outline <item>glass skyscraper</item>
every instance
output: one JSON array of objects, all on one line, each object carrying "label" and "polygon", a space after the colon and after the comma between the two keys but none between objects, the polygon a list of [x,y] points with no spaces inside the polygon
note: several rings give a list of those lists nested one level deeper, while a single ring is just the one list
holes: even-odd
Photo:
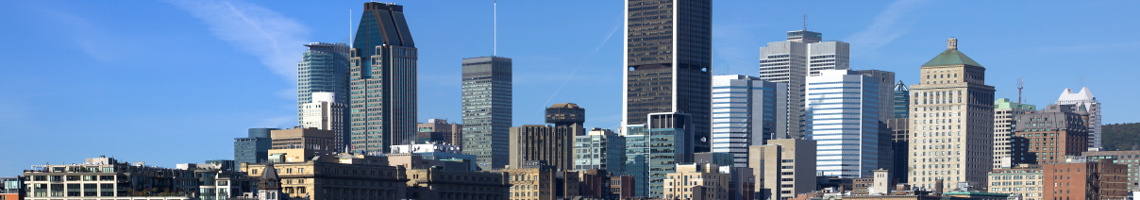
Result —
[{"label": "glass skyscraper", "polygon": [[695,133],[694,138],[696,152],[708,152],[710,131],[711,66],[711,0],[679,0],[669,1],[647,0],[627,0],[626,8],[625,83],[623,87],[624,98],[623,111],[623,121],[625,125],[646,124],[646,117],[649,113],[670,112],[686,113],[691,115]]},{"label": "glass skyscraper", "polygon": [[775,138],[787,138],[787,136],[774,134],[786,134],[787,123],[777,123],[787,121],[787,102],[788,94],[787,83],[780,83],[764,81],[757,77],[741,75],[719,75],[713,77],[712,102],[712,135],[711,144],[712,152],[721,152],[733,154],[733,167],[748,167],[748,146],[764,145],[767,140]]},{"label": "glass skyscraper", "polygon": [[350,55],[351,68],[350,73],[350,135],[353,151],[363,151],[373,155],[390,151],[389,147],[407,141],[414,140],[416,132],[416,94],[417,52],[400,5],[388,3],[369,2],[364,4],[364,10]]},{"label": "glass skyscraper", "polygon": [[476,163],[482,169],[502,169],[509,161],[509,130],[512,124],[512,61],[509,57],[485,57],[465,58],[462,62],[462,106],[463,130],[462,153],[476,156]]},{"label": "glass skyscraper", "polygon": [[626,175],[632,175],[635,179],[635,196],[645,196],[647,192],[649,197],[663,198],[665,186],[664,181],[669,173],[675,172],[676,164],[693,163],[693,144],[698,143],[690,139],[695,132],[691,116],[684,113],[668,112],[670,113],[654,113],[648,114],[646,125],[628,125],[626,129]]},{"label": "glass skyscraper", "polygon": [[240,163],[248,163],[252,164],[259,163],[265,163],[268,159],[268,151],[271,147],[272,143],[270,131],[279,129],[273,128],[250,128],[248,131],[248,137],[244,138],[234,138],[234,169],[240,168]]},{"label": "glass skyscraper", "polygon": [[910,98],[909,89],[900,79],[894,89],[894,101],[893,112],[894,118],[900,118],[904,119],[909,118]]},{"label": "glass skyscraper", "polygon": [[303,45],[309,48],[303,55],[302,61],[298,62],[297,88],[298,92],[298,124],[302,123],[303,104],[311,103],[312,99],[312,93],[317,92],[330,92],[334,93],[336,103],[348,105],[349,93],[349,82],[348,82],[350,66],[349,61],[349,46],[342,43],[332,43],[314,42]]}]

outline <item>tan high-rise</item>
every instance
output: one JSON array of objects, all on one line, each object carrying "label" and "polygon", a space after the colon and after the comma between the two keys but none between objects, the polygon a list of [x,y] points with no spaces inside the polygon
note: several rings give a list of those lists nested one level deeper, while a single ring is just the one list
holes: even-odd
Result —
[{"label": "tan high-rise", "polygon": [[711,163],[702,163],[700,164],[691,164],[677,165],[675,173],[668,173],[667,177],[664,181],[664,199],[670,199],[711,200],[729,199],[730,175],[718,172],[719,166]]},{"label": "tan high-rise", "polygon": [[798,194],[810,192],[816,189],[816,140],[787,139],[768,140],[767,145],[749,146],[749,168],[753,169],[756,176],[756,181],[764,184],[756,184],[755,192],[768,196],[757,196],[761,199],[783,199],[792,198]]},{"label": "tan high-rise", "polygon": [[993,157],[994,88],[984,84],[985,68],[965,55],[957,49],[957,39],[951,38],[948,42],[948,49],[921,66],[920,84],[910,86],[912,103],[910,118],[912,136],[910,141],[911,159],[910,183],[915,186],[933,190],[937,179],[945,180],[944,191],[949,191],[957,187],[959,182],[967,182],[971,187],[985,189],[987,181],[986,173],[992,169]]}]

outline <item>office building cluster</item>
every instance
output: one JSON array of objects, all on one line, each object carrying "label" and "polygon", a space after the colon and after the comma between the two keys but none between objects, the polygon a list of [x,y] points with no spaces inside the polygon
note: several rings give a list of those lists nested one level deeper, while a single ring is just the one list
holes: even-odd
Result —
[{"label": "office building cluster", "polygon": [[417,62],[419,56],[403,6],[391,3],[366,2],[352,44],[311,42],[298,63],[297,127],[287,128],[251,128],[244,138],[234,138],[233,160],[212,160],[166,168],[101,156],[77,164],[35,165],[16,177],[0,178],[0,200],[115,199],[212,200],[454,199],[485,200],[626,199],[747,200],[826,199],[1022,199],[1027,200],[1124,199],[1140,189],[1140,151],[1102,151],[1101,105],[1086,87],[1075,93],[1066,88],[1054,104],[1038,106],[995,96],[996,88],[986,84],[986,68],[960,51],[957,38],[947,39],[946,48],[927,62],[912,65],[920,76],[908,86],[894,72],[874,69],[852,70],[851,43],[823,40],[823,33],[803,29],[786,32],[782,39],[757,48],[758,73],[713,75],[711,0],[626,0],[622,76],[622,118],[617,129],[586,128],[586,105],[556,102],[542,111],[545,124],[513,125],[513,59],[496,55],[463,58],[454,71],[461,71],[461,122],[435,118],[417,124]]}]

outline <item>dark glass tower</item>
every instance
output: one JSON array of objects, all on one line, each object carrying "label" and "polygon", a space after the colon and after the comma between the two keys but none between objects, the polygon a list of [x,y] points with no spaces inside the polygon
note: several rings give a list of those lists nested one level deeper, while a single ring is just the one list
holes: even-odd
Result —
[{"label": "dark glass tower", "polygon": [[416,71],[417,53],[400,5],[388,3],[369,2],[364,4],[364,10],[350,54],[350,104],[351,142],[353,151],[363,151],[372,154],[388,152],[390,146],[401,142],[414,140],[416,131]]},{"label": "dark glass tower", "polygon": [[626,11],[626,28],[624,104],[624,124],[629,125],[646,124],[649,113],[678,112],[691,114],[694,131],[694,152],[709,152],[711,81],[711,0],[677,0],[671,1],[649,0],[627,0]]},{"label": "dark glass tower", "polygon": [[893,118],[902,118],[904,119],[909,118],[910,100],[909,90],[907,86],[900,80],[899,80],[894,89],[894,93]]},{"label": "dark glass tower", "polygon": [[502,169],[509,161],[509,136],[512,123],[512,62],[510,58],[491,56],[493,57],[484,57],[466,58],[462,60],[462,104],[463,130],[462,153],[476,156],[476,164],[484,170],[495,169]]},{"label": "dark glass tower", "polygon": [[562,103],[558,104],[555,104],[546,109],[545,123],[555,124],[556,127],[577,125],[578,127],[582,127],[585,120],[584,113],[585,113],[584,109],[573,103]]}]

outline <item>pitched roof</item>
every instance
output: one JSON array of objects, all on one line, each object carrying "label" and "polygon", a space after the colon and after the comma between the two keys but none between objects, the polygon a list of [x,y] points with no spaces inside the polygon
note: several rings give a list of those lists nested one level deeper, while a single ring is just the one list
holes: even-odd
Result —
[{"label": "pitched roof", "polygon": [[928,66],[935,66],[958,65],[970,65],[979,67],[983,67],[982,66],[959,51],[955,48],[951,49],[948,49],[938,55],[926,63],[922,65],[923,67]]},{"label": "pitched roof", "polygon": [[580,109],[580,108],[577,104],[571,103],[561,103],[557,104],[554,104],[548,108],[565,108]]}]

